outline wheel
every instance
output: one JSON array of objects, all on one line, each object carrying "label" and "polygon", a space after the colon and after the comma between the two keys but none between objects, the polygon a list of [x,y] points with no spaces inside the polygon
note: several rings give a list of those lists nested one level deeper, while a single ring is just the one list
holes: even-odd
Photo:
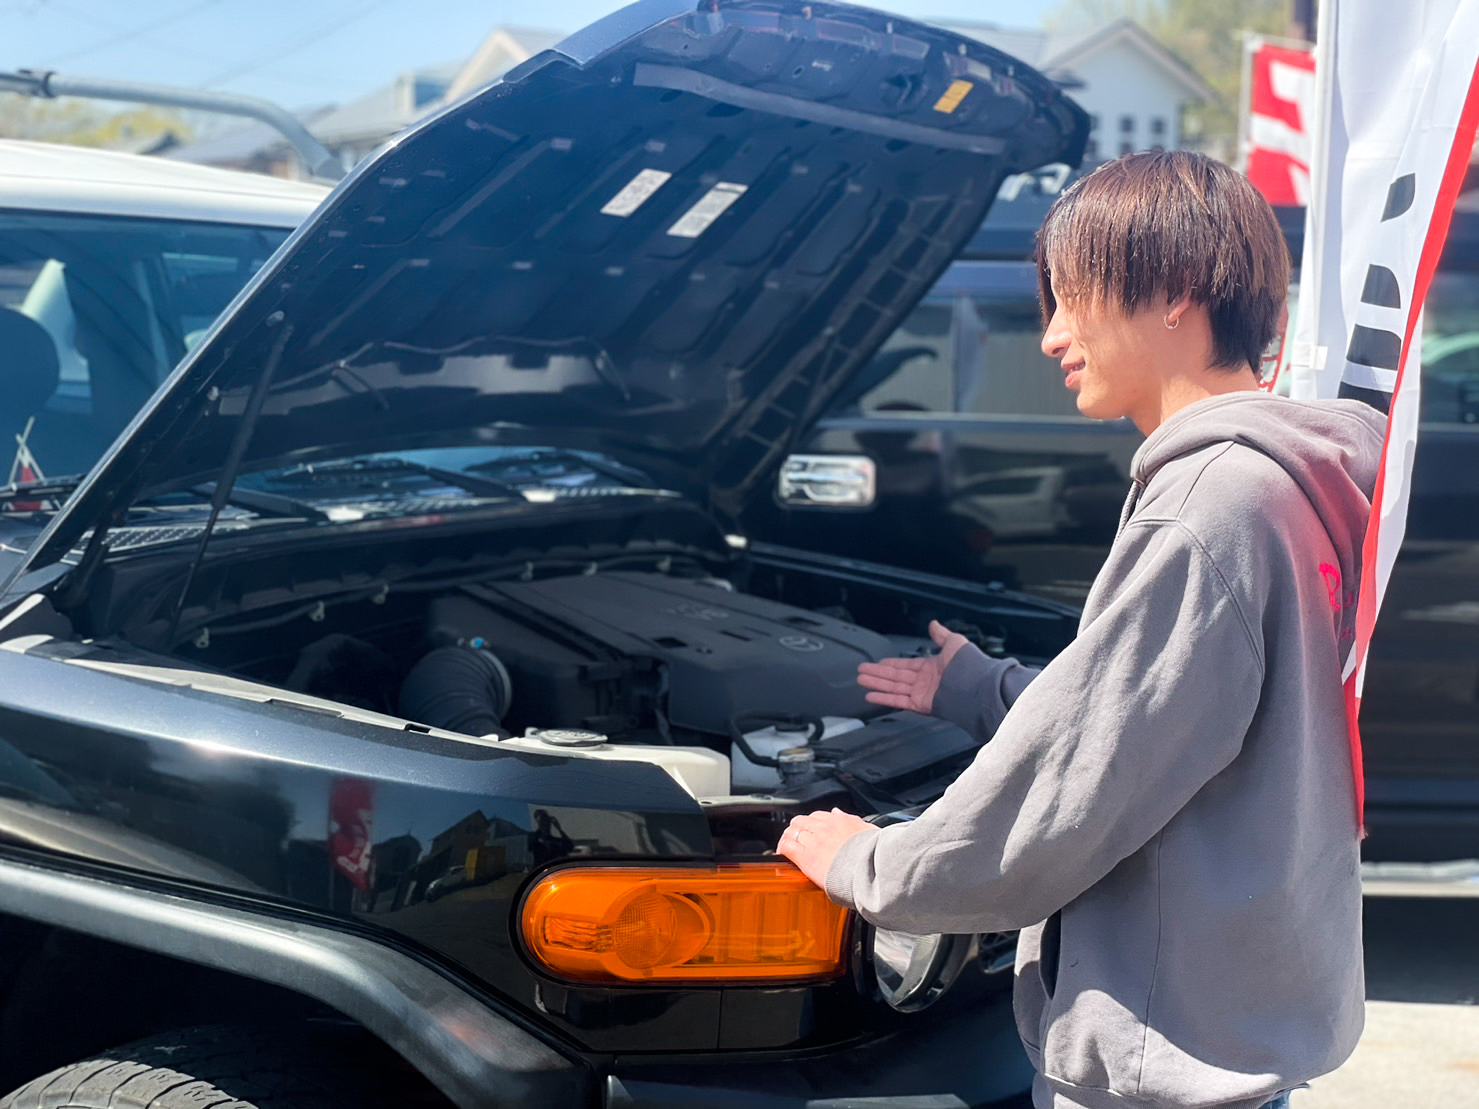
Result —
[{"label": "wheel", "polygon": [[390,1054],[360,1031],[341,1028],[305,1030],[300,1024],[287,1033],[240,1027],[204,1027],[183,1029],[102,1052],[90,1059],[58,1068],[0,1099],[0,1109],[369,1109],[379,1106],[435,1106],[448,1104],[398,1060],[388,1070],[382,1059]]}]

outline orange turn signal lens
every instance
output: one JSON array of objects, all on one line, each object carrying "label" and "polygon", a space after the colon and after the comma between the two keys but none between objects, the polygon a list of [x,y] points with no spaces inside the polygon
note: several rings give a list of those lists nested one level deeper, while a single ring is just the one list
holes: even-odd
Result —
[{"label": "orange turn signal lens", "polygon": [[537,963],[553,975],[574,981],[609,983],[760,983],[833,978],[843,973],[847,914],[793,866],[770,864],[735,864],[697,868],[573,867],[553,871],[535,885],[522,905],[522,932],[526,947]]}]

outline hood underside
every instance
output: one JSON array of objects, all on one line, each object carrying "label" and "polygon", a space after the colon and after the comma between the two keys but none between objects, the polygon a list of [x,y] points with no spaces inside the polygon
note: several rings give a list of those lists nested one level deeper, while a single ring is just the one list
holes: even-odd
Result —
[{"label": "hood underside", "polygon": [[781,0],[645,0],[596,24],[398,138],[344,182],[268,264],[94,472],[34,553],[66,551],[89,525],[141,495],[218,478],[232,457],[245,470],[374,451],[472,444],[538,444],[608,452],[726,512],[734,512],[849,377],[887,337],[976,229],[1005,175],[1052,161],[1078,161],[1087,118],[1042,76],[979,43],[864,9]]}]

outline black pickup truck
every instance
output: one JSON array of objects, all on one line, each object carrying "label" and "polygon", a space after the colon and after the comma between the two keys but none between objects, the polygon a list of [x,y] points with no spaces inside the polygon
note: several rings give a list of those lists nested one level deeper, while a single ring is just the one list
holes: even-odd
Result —
[{"label": "black pickup truck", "polygon": [[[748,543],[736,520],[970,240],[1008,175],[1081,157],[1088,120],[1052,83],[1008,57],[947,33],[861,8],[798,0],[642,0],[403,134],[342,182],[201,338],[168,380],[84,478],[16,481],[0,493],[0,1083],[0,1107],[693,1106],[1018,1105],[1030,1083],[1005,994],[1011,936],[909,936],[875,930],[832,905],[773,849],[792,813],[828,805],[896,821],[937,797],[974,752],[971,737],[939,722],[867,706],[853,679],[858,661],[924,649],[928,620],[952,619],[994,650],[1046,660],[1074,631],[1072,605],[978,581],[953,581]],[[6,373],[56,376],[47,355],[42,337],[4,352]],[[65,455],[68,412],[54,410],[29,433],[37,455]],[[822,496],[833,483],[823,470],[790,478]]]}]

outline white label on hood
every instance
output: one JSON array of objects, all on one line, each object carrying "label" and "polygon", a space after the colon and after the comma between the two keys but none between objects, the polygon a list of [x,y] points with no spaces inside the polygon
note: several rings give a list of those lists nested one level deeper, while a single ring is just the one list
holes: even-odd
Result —
[{"label": "white label on hood", "polygon": [[668,231],[669,236],[695,238],[701,235],[730,207],[747,191],[747,187],[736,183],[720,182],[714,186],[677,221]]},{"label": "white label on hood", "polygon": [[646,169],[641,171],[601,209],[601,213],[625,218],[631,216],[657,192],[673,175],[669,172],[651,169]]}]

